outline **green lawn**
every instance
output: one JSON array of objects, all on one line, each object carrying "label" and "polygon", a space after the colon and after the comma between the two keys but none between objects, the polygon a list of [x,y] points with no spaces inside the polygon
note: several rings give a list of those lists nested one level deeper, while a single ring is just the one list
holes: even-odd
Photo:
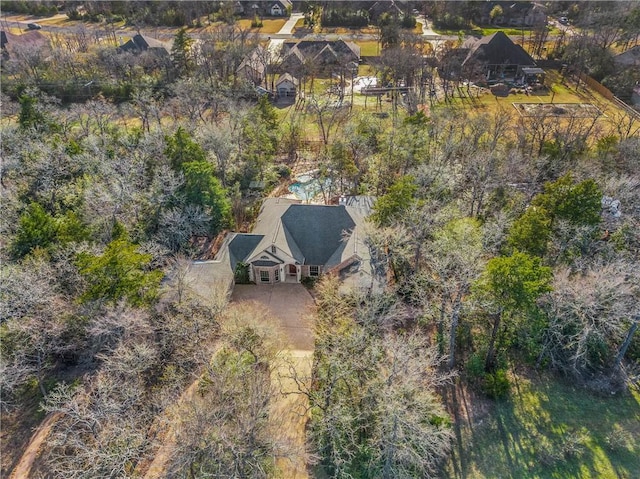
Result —
[{"label": "green lawn", "polygon": [[379,43],[375,40],[369,40],[367,41],[355,41],[356,44],[360,46],[361,50],[361,56],[377,56],[380,54],[379,47]]},{"label": "green lawn", "polygon": [[[515,37],[523,35],[523,29],[516,27],[479,27],[477,26],[473,28],[465,30],[443,30],[434,28],[434,32],[444,35],[459,35],[461,31],[463,35],[482,36],[486,36],[491,35],[499,31],[503,31],[506,35]],[[524,28],[524,36],[527,38],[535,33],[529,28]],[[549,30],[549,35],[555,35],[559,33],[559,29],[555,27],[551,27]]]},{"label": "green lawn", "polygon": [[246,29],[248,28],[254,31],[267,34],[270,33],[275,33],[279,32],[286,22],[286,19],[262,19],[263,26],[259,28],[252,28],[251,25],[252,19],[240,19],[235,23],[241,28]]},{"label": "green lawn", "polygon": [[458,403],[458,411],[481,410],[468,415],[461,412],[456,419],[457,429],[455,451],[446,478],[557,478],[630,479],[638,477],[640,469],[640,394],[608,397],[595,396],[579,388],[555,379],[534,377],[530,378],[520,375],[512,377],[513,389],[510,398],[493,403],[481,401],[465,398],[459,393],[448,398],[451,403]]}]

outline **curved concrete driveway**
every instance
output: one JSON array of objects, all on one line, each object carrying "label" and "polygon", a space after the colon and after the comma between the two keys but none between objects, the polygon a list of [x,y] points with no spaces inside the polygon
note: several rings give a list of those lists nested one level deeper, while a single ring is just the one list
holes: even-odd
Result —
[{"label": "curved concrete driveway", "polygon": [[271,315],[278,321],[277,325],[289,342],[288,347],[293,350],[312,351],[314,345],[312,315],[315,305],[309,292],[300,284],[277,283],[270,285],[235,285],[232,296],[232,302],[249,302],[254,301],[266,307]]}]

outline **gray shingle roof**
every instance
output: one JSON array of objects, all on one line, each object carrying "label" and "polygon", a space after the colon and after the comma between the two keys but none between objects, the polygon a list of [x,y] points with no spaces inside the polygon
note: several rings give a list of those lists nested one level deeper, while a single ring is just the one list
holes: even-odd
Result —
[{"label": "gray shingle roof", "polygon": [[291,205],[282,216],[282,223],[284,227],[294,240],[305,258],[305,264],[314,265],[326,265],[331,258],[339,251],[344,250],[346,243],[344,236],[346,232],[350,232],[355,228],[356,224],[343,206],[301,205]]},{"label": "gray shingle roof", "polygon": [[278,265],[279,263],[273,261],[263,260],[257,260],[252,262],[252,264],[256,266],[270,267]]},{"label": "gray shingle roof", "polygon": [[[497,65],[506,64],[526,66],[524,65],[535,66],[536,64],[532,58],[523,48],[515,44],[503,31],[499,31],[491,35],[483,37],[474,42],[470,47],[469,52],[463,64],[474,60],[484,64]],[[466,42],[464,46],[469,45]]]},{"label": "gray shingle roof", "polygon": [[229,244],[229,252],[232,271],[235,271],[237,263],[245,261],[250,254],[254,251],[256,247],[263,239],[263,235],[249,234],[236,234]]},{"label": "gray shingle roof", "polygon": [[150,49],[158,52],[169,53],[171,49],[171,45],[169,42],[165,42],[140,34],[136,34],[127,42],[119,47],[123,51],[135,52],[136,51],[145,51]]}]

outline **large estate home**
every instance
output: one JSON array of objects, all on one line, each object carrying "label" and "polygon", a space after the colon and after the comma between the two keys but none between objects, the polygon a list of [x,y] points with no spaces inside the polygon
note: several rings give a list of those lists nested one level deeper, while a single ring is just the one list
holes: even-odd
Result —
[{"label": "large estate home", "polygon": [[283,43],[282,55],[283,59],[280,68],[282,72],[286,72],[295,76],[304,75],[312,71],[320,75],[330,75],[334,70],[342,68],[352,62],[356,64],[360,61],[360,48],[356,43],[339,39],[334,41],[324,40],[287,41]]},{"label": "large estate home", "polygon": [[267,198],[264,202],[252,233],[232,233],[228,235],[215,260],[217,269],[216,275],[223,279],[233,278],[237,282],[253,282],[257,284],[298,283],[307,277],[314,278],[326,274],[337,274],[345,282],[360,288],[372,288],[374,281],[369,250],[364,241],[363,226],[372,204],[372,197],[345,197],[336,205],[315,205],[303,204],[298,200],[279,198]]},{"label": "large estate home", "polygon": [[522,47],[516,44],[502,31],[477,39],[468,39],[458,51],[464,58],[461,64],[462,69],[469,71],[477,70],[487,81],[496,80],[514,79],[524,75],[523,68],[536,68],[536,62]]}]

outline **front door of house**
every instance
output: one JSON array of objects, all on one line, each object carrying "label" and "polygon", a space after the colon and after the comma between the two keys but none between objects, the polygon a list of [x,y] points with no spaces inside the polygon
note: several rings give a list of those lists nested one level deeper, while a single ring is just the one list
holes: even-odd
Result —
[{"label": "front door of house", "polygon": [[297,276],[297,269],[296,265],[292,264],[290,264],[288,268],[288,274],[291,276]]}]

